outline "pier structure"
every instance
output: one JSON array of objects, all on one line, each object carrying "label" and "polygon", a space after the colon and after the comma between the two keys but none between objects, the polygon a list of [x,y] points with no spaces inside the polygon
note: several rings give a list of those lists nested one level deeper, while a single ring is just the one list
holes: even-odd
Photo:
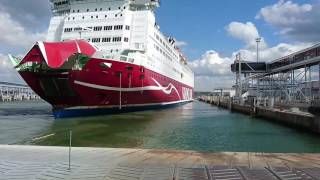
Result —
[{"label": "pier structure", "polygon": [[237,56],[235,63],[231,67],[232,72],[236,73],[237,77],[235,88],[237,92],[236,98],[243,103],[249,103],[250,97],[255,100],[250,102],[255,104],[255,106],[265,106],[274,107],[276,106],[284,108],[299,108],[303,110],[320,102],[320,43],[311,47],[278,59],[272,61],[262,62],[250,62],[241,60],[241,55]]},{"label": "pier structure", "polygon": [[1,82],[0,80],[0,102],[16,101],[31,100],[39,99],[39,96],[37,95],[26,85],[15,83],[5,82]]},{"label": "pier structure", "polygon": [[[202,101],[235,111],[251,115],[256,117],[260,117],[292,126],[308,130],[313,132],[320,133],[320,44],[310,47],[281,58],[271,61],[262,62],[257,60],[256,62],[242,60],[241,54],[237,55],[234,64],[231,65],[231,71],[235,73],[236,77],[236,84],[232,87],[235,91],[234,96],[223,95],[227,93],[216,93],[215,91],[207,96],[203,96],[199,98]],[[217,92],[223,92],[226,90],[222,89]]]}]

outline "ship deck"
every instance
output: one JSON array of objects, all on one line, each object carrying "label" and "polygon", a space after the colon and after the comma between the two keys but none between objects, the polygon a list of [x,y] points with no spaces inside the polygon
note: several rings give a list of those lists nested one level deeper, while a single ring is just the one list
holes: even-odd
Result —
[{"label": "ship deck", "polygon": [[0,179],[106,179],[170,179],[174,180],[183,179],[245,179],[320,179],[320,154],[280,154],[223,152],[219,153],[205,153],[189,151],[155,150],[141,149],[122,149],[100,148],[72,148],[71,155],[71,169],[69,169],[69,147],[63,147],[18,146],[8,145],[0,145]]}]

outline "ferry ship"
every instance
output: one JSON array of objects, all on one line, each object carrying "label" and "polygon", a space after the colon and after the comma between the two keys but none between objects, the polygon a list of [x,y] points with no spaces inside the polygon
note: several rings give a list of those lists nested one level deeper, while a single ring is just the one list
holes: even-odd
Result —
[{"label": "ferry ship", "polygon": [[155,11],[160,5],[160,0],[50,0],[52,4],[52,17],[50,23],[46,42],[37,42],[22,60],[9,55],[19,73],[29,86],[43,99],[52,105],[55,118],[98,115],[112,113],[118,113],[169,107],[187,103],[193,101],[194,81],[194,75],[189,66],[186,58],[175,44],[175,39],[164,35],[156,22]]}]

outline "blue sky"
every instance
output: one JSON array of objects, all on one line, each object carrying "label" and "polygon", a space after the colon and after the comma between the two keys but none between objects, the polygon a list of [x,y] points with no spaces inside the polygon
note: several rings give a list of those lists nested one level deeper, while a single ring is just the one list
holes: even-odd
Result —
[{"label": "blue sky", "polygon": [[[221,55],[228,56],[233,52],[244,46],[244,43],[231,37],[228,34],[225,29],[228,24],[233,21],[244,22],[251,22],[255,24],[261,34],[265,38],[269,45],[275,45],[281,42],[287,42],[292,40],[287,39],[275,34],[275,28],[260,19],[255,19],[256,16],[263,7],[277,3],[279,0],[198,0],[200,1],[186,0],[163,0],[161,6],[157,11],[157,18],[162,30],[166,33],[174,36],[179,40],[187,42],[188,46],[184,47],[185,53],[191,60],[199,58],[201,55],[209,49],[213,49],[220,53]],[[314,2],[311,0],[300,0],[298,1],[292,1],[301,4]]]},{"label": "blue sky", "polygon": [[[255,45],[255,38],[259,36],[263,38],[261,45],[261,59],[266,61],[275,59],[309,46],[320,41],[320,0],[200,0],[196,1],[190,0],[162,0],[161,7],[156,10],[157,19],[162,31],[167,35],[171,35],[181,42],[186,42],[181,47],[189,60],[189,64],[195,74],[195,89],[199,91],[209,91],[215,88],[231,87],[234,83],[234,76],[230,70],[230,64],[233,62],[235,53],[241,52],[242,56],[245,60],[255,60],[256,54]],[[0,79],[10,81],[23,82],[9,64],[6,54],[11,53],[19,55],[23,55],[36,41],[45,39],[49,22],[51,16],[49,0],[0,0]]]}]

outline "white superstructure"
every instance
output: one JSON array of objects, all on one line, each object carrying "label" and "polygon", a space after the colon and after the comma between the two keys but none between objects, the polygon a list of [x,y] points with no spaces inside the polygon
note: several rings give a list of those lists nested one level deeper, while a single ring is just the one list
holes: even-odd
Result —
[{"label": "white superstructure", "polygon": [[101,50],[94,57],[118,60],[143,66],[151,70],[194,88],[194,77],[193,73],[187,64],[187,60],[179,51],[175,44],[175,39],[164,36],[161,32],[155,18],[154,9],[160,6],[160,0],[51,0],[52,4],[53,16],[50,23],[48,34],[47,41],[61,41],[79,39],[84,39],[92,43]]}]

